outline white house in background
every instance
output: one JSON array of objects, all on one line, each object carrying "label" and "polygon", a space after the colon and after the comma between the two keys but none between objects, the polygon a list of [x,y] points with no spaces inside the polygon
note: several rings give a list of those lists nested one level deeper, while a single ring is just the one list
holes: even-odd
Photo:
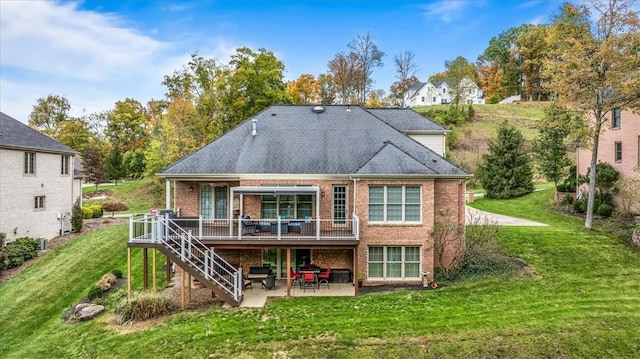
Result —
[{"label": "white house in background", "polygon": [[[449,79],[442,79],[434,84],[430,82],[420,82],[415,84],[409,89],[405,95],[405,107],[440,105],[441,104],[448,104],[452,103],[452,91],[455,91],[455,85]],[[466,77],[461,80],[460,92],[460,104],[484,104],[484,93],[470,78]]]},{"label": "white house in background", "polygon": [[81,196],[81,173],[77,172],[74,163],[76,152],[70,148],[5,114],[0,111],[0,233],[6,233],[8,243],[21,237],[45,238],[49,239],[71,230],[70,223],[71,212],[74,201]]}]

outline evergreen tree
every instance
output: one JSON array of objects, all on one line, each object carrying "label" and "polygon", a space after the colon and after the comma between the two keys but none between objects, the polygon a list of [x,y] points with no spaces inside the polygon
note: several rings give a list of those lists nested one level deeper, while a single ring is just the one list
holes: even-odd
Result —
[{"label": "evergreen tree", "polygon": [[110,180],[114,180],[117,186],[119,180],[125,175],[125,169],[123,163],[123,159],[117,143],[116,143],[110,155],[107,160],[106,165],[107,175]]},{"label": "evergreen tree", "polygon": [[499,199],[512,198],[518,197],[533,191],[532,170],[529,158],[524,149],[524,138],[521,132],[514,127],[503,124],[498,130],[498,134],[497,141],[489,143],[489,152],[483,155],[483,161],[479,170],[479,178],[482,185],[486,191],[486,197]]},{"label": "evergreen tree", "polygon": [[564,143],[565,138],[569,135],[569,128],[571,124],[577,121],[571,113],[556,103],[553,103],[545,109],[545,117],[541,124],[538,137],[532,144],[534,157],[537,161],[537,165],[540,172],[544,174],[547,180],[553,181],[556,187],[563,174],[564,169],[571,164],[570,163]]},{"label": "evergreen tree", "polygon": [[80,202],[80,198],[77,198],[72,208],[72,214],[71,219],[72,231],[75,233],[79,233],[82,231],[83,227],[83,214],[82,207]]}]

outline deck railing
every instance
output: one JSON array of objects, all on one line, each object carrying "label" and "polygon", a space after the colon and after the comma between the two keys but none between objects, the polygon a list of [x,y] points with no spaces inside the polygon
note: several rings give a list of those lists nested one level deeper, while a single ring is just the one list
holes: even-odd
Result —
[{"label": "deck railing", "polygon": [[[184,231],[188,231],[191,235],[199,240],[263,240],[267,241],[278,240],[359,240],[359,218],[355,216],[350,220],[304,219],[283,219],[279,218],[269,219],[204,219],[200,217],[178,217],[169,219],[171,228],[178,227]],[[132,219],[130,230],[130,237],[132,241],[139,240],[157,240],[151,230],[152,224],[156,217],[146,216],[142,218]]]},{"label": "deck railing", "polygon": [[180,227],[175,219],[171,219],[167,216],[145,216],[141,219],[130,218],[130,241],[140,241],[160,243],[179,257],[181,261],[190,265],[201,273],[206,279],[215,283],[232,295],[236,302],[242,296],[243,284],[242,272],[240,268],[235,268],[221,257],[215,253],[213,248],[208,247],[192,234],[191,230]]}]

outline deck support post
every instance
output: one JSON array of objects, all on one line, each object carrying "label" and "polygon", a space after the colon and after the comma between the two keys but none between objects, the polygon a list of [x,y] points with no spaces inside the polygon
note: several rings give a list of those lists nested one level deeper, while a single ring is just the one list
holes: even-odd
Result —
[{"label": "deck support post", "polygon": [[143,248],[143,289],[146,290],[148,289],[148,248],[144,247],[146,248]]},{"label": "deck support post", "polygon": [[358,286],[358,247],[355,247],[353,252],[354,254],[353,260],[354,266],[354,275],[353,279],[354,283],[354,290],[355,296],[358,296],[359,289]]},{"label": "deck support post", "polygon": [[190,303],[192,299],[192,276],[189,272],[188,277],[187,298],[187,302],[189,302]]},{"label": "deck support post", "polygon": [[156,292],[156,248],[153,248],[152,257],[152,278],[153,292]]},{"label": "deck support post", "polygon": [[184,310],[185,310],[185,292],[184,288],[185,284],[185,273],[184,268],[181,272],[181,309]]},{"label": "deck support post", "polygon": [[127,299],[130,300],[131,296],[131,247],[127,247]]},{"label": "deck support post", "polygon": [[166,257],[165,271],[166,279],[166,286],[168,286],[171,280],[172,275],[171,266],[171,260],[168,258],[170,257]]},{"label": "deck support post", "polygon": [[286,297],[288,298],[290,297],[291,287],[291,269],[290,271],[291,265],[291,248],[287,246],[286,253],[286,271],[287,275],[286,280],[286,289],[287,287]]}]

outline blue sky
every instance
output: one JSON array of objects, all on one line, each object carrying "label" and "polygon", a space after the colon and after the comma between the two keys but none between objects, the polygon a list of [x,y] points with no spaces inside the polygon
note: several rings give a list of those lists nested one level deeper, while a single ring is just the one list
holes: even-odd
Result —
[{"label": "blue sky", "polygon": [[0,4],[0,111],[26,123],[35,101],[50,94],[64,95],[72,104],[72,116],[112,109],[116,101],[132,97],[143,103],[164,97],[163,76],[183,67],[192,52],[226,63],[237,47],[264,48],[271,51],[285,64],[287,81],[306,73],[316,76],[327,72],[327,64],[338,52],[347,51],[347,44],[357,36],[371,32],[379,49],[386,53],[383,67],[373,71],[374,87],[389,91],[389,87],[396,79],[393,56],[407,50],[415,53],[419,79],[425,81],[430,75],[444,70],[444,62],[462,55],[473,63],[487,46],[491,38],[512,27],[527,23],[537,24],[548,23],[551,15],[557,12],[563,2],[550,0],[499,1],[481,0],[389,1],[224,1],[220,0],[180,1],[101,1],[95,0],[75,1],[3,0]]}]

